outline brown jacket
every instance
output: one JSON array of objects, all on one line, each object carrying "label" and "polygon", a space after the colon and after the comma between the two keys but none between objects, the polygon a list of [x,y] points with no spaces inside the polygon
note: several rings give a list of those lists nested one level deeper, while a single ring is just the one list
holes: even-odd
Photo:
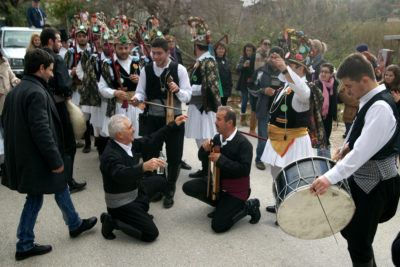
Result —
[{"label": "brown jacket", "polygon": [[339,96],[341,100],[344,104],[343,121],[346,123],[352,123],[355,116],[357,112],[359,104],[359,100],[355,99],[351,97],[345,92],[345,89],[342,85],[339,91]]},{"label": "brown jacket", "polygon": [[2,113],[3,108],[4,104],[4,101],[7,94],[12,88],[12,84],[16,82],[18,79],[14,74],[11,69],[7,59],[3,58],[4,59],[3,63],[0,58],[0,109],[0,116]]}]

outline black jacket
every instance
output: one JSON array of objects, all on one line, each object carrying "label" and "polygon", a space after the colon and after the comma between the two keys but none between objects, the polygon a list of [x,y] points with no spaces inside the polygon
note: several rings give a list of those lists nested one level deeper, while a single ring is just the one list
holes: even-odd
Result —
[{"label": "black jacket", "polygon": [[[248,84],[254,71],[255,57],[255,53],[250,57],[252,58],[241,57],[236,67],[236,71],[240,74],[236,87],[236,90],[243,91],[247,91]],[[250,60],[250,66],[248,67],[244,67],[243,64],[247,61],[245,60]]]},{"label": "black jacket", "polygon": [[232,78],[231,68],[229,60],[226,58],[219,58],[217,57],[216,59],[218,66],[219,73],[223,91],[223,97],[229,97],[231,94],[233,85]]},{"label": "black jacket", "polygon": [[4,128],[5,172],[2,180],[2,184],[21,193],[40,194],[48,194],[58,192],[66,188],[67,183],[65,171],[59,174],[52,173],[52,171],[60,168],[63,164],[63,155],[64,155],[62,127],[53,98],[47,90],[45,81],[33,75],[25,75],[20,83],[7,95],[3,111],[2,120]]},{"label": "black jacket", "polygon": [[[221,155],[216,164],[220,169],[220,179],[231,179],[247,177],[250,175],[253,152],[252,146],[246,137],[245,137],[238,131],[233,139],[221,148]],[[201,160],[208,160],[209,151],[207,152],[201,147],[198,152],[198,158]],[[220,145],[220,133],[214,136],[212,142],[216,145]]]},{"label": "black jacket", "polygon": [[71,87],[72,85],[72,81],[69,75],[67,67],[62,57],[53,52],[51,49],[47,48],[43,48],[43,50],[44,50],[50,54],[54,59],[54,64],[53,71],[54,77],[49,80],[49,85],[52,91],[55,95],[57,95],[65,97],[69,97],[72,95],[72,91]]},{"label": "black jacket", "polygon": [[139,157],[138,153],[145,153],[154,152],[153,150],[161,146],[168,134],[173,134],[173,131],[179,129],[175,122],[172,122],[150,135],[139,139],[135,139],[132,145],[132,150],[133,158],[128,155],[114,140],[109,140],[109,141],[100,159],[100,169],[102,174],[104,191],[108,193],[115,194],[127,192],[137,189],[139,180],[145,175],[142,169],[143,163],[139,163]]}]

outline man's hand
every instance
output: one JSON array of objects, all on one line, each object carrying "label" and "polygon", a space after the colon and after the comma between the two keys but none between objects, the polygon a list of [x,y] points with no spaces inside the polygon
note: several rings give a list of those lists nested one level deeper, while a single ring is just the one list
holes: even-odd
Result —
[{"label": "man's hand", "polygon": [[272,64],[276,66],[281,72],[287,69],[287,65],[285,63],[284,59],[277,53],[272,53],[271,58],[270,60]]},{"label": "man's hand", "polygon": [[138,100],[136,96],[133,96],[130,100],[130,104],[131,104],[136,107],[140,105],[140,101]]},{"label": "man's hand", "polygon": [[217,162],[221,155],[221,153],[219,153],[211,152],[209,156],[209,159],[215,163]]},{"label": "man's hand", "polygon": [[143,163],[142,168],[143,172],[152,171],[156,170],[159,166],[165,167],[165,162],[157,158],[153,158]]},{"label": "man's hand", "polygon": [[64,168],[64,165],[61,166],[61,167],[55,170],[52,170],[53,173],[59,173],[63,172]]},{"label": "man's hand", "polygon": [[139,78],[140,76],[136,74],[131,74],[129,77],[129,78],[133,83],[137,84],[139,80]]},{"label": "man's hand", "polygon": [[71,77],[75,76],[76,75],[76,71],[77,67],[73,67],[71,70]]},{"label": "man's hand", "polygon": [[185,122],[189,116],[187,115],[181,115],[177,117],[176,116],[175,122],[177,125],[178,126],[179,126]]},{"label": "man's hand", "polygon": [[34,28],[32,29],[36,28],[33,24],[31,27],[32,28]]},{"label": "man's hand", "polygon": [[211,140],[209,139],[205,141],[202,145],[203,149],[207,152],[211,151]]},{"label": "man's hand", "polygon": [[319,195],[323,195],[327,191],[331,184],[328,179],[324,176],[321,176],[317,178],[310,187],[310,192],[316,196]]},{"label": "man's hand", "polygon": [[336,161],[337,160],[342,160],[350,151],[349,144],[347,143],[344,148],[341,154],[340,151],[341,149],[339,148],[336,152],[332,158],[332,160]]},{"label": "man's hand", "polygon": [[247,60],[243,63],[243,67],[249,67],[250,66],[250,62],[251,61]]},{"label": "man's hand", "polygon": [[115,97],[117,97],[119,99],[124,100],[128,100],[128,94],[125,92],[121,90],[115,90],[114,93]]},{"label": "man's hand", "polygon": [[173,82],[168,83],[169,88],[171,93],[179,92],[180,88],[179,87],[176,83],[172,81]]},{"label": "man's hand", "polygon": [[269,96],[273,96],[275,91],[273,88],[269,87],[267,87],[266,89],[265,87],[264,94]]}]

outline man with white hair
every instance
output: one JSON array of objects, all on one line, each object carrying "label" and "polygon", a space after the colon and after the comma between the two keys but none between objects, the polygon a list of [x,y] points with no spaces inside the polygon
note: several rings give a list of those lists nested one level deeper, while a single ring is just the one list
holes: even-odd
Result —
[{"label": "man with white hair", "polygon": [[105,239],[114,239],[115,235],[111,232],[116,228],[131,236],[146,242],[150,242],[155,240],[159,233],[157,228],[153,221],[153,216],[148,213],[150,199],[157,193],[165,190],[166,182],[165,177],[152,173],[160,167],[165,168],[165,162],[157,158],[152,158],[146,162],[140,163],[137,153],[151,153],[160,146],[167,136],[179,131],[181,125],[185,122],[188,117],[187,115],[178,116],[174,121],[148,136],[135,140],[133,135],[135,131],[129,118],[122,114],[118,114],[111,117],[108,126],[110,139],[100,159],[100,169],[102,173],[105,195],[105,199],[108,213],[101,214],[102,230],[102,234]]}]

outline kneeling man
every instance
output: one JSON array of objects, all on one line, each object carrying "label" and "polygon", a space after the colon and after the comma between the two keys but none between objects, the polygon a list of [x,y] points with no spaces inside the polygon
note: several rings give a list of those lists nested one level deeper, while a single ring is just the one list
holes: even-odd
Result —
[{"label": "kneeling man", "polygon": [[111,232],[116,228],[131,236],[146,242],[154,241],[158,235],[158,230],[153,221],[152,215],[148,214],[150,200],[155,194],[163,191],[166,184],[165,177],[149,174],[160,167],[165,168],[165,162],[159,159],[153,158],[143,163],[139,163],[139,156],[135,153],[148,153],[160,146],[167,136],[174,134],[179,130],[179,126],[187,120],[187,115],[182,115],[176,118],[175,121],[170,123],[149,136],[134,140],[133,135],[135,131],[129,118],[122,114],[111,116],[108,126],[110,139],[101,157],[100,169],[103,177],[106,204],[108,212],[101,215],[102,229],[102,234],[105,239],[114,239],[115,235]]},{"label": "kneeling man", "polygon": [[236,115],[233,109],[228,106],[220,106],[216,115],[215,125],[219,134],[215,135],[212,141],[213,145],[221,146],[220,153],[211,152],[211,140],[205,141],[199,150],[198,156],[201,161],[211,159],[220,170],[220,183],[221,191],[219,195],[219,200],[213,200],[207,197],[207,177],[199,178],[186,182],[183,186],[183,191],[188,195],[196,198],[216,208],[214,212],[208,215],[213,218],[211,226],[215,232],[219,233],[227,231],[238,221],[247,215],[251,216],[250,223],[255,224],[260,220],[259,199],[247,199],[250,195],[250,174],[252,158],[253,153],[251,144],[243,135],[239,133],[236,127]]}]

